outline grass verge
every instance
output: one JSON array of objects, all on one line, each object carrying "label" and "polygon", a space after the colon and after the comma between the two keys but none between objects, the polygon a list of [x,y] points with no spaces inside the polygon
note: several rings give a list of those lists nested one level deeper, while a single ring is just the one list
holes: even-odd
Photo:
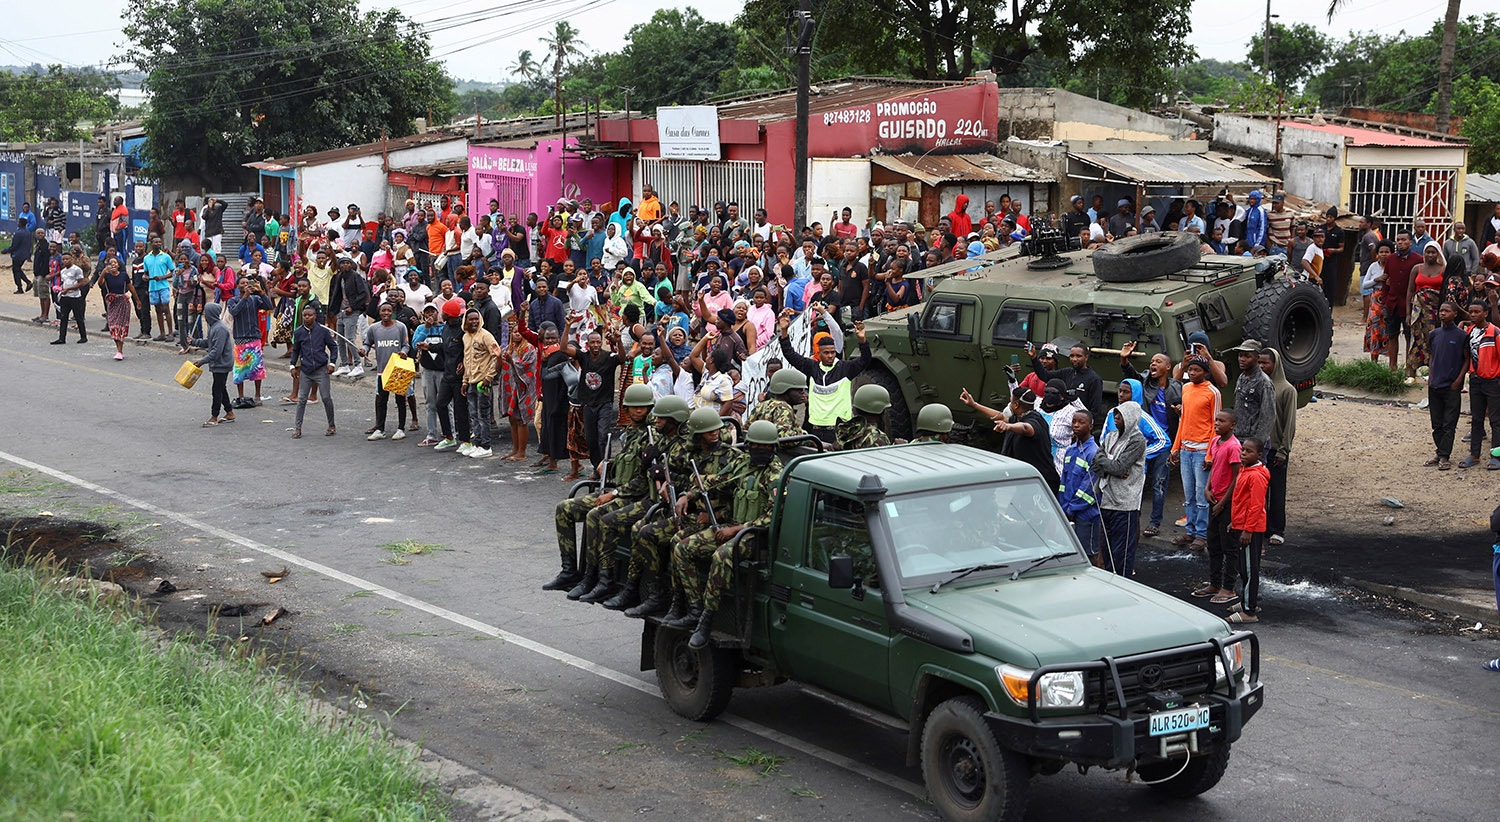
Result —
[{"label": "grass verge", "polygon": [[1358,389],[1393,396],[1403,395],[1410,387],[1405,382],[1404,374],[1391,370],[1384,365],[1367,360],[1359,359],[1338,364],[1331,357],[1324,364],[1316,376],[1317,383],[1327,385],[1335,385]]},{"label": "grass verge", "polygon": [[5,648],[5,672],[0,681],[0,819],[272,819],[427,820],[444,818],[445,800],[421,776],[410,753],[394,747],[384,731],[367,720],[320,715],[306,699],[253,659],[221,657],[197,639],[181,638],[159,645],[132,613],[59,592],[43,572],[0,568],[0,648]]}]

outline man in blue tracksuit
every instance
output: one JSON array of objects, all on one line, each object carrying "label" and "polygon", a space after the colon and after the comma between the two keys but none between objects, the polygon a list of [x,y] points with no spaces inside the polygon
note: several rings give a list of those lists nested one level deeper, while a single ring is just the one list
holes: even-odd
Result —
[{"label": "man in blue tracksuit", "polygon": [[1099,447],[1093,437],[1093,415],[1086,410],[1080,409],[1074,412],[1072,423],[1073,438],[1065,452],[1058,494],[1060,504],[1071,522],[1091,561],[1097,566],[1102,567],[1099,551],[1102,540],[1101,515],[1096,496],[1097,476],[1091,467]]}]

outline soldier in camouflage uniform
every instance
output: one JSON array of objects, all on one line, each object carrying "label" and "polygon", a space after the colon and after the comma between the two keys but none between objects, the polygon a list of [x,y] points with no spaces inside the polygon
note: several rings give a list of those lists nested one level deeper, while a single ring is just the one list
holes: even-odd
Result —
[{"label": "soldier in camouflage uniform", "polygon": [[[629,427],[622,436],[619,449],[613,453],[608,469],[615,486],[611,489],[601,487],[596,494],[566,499],[557,504],[555,519],[563,568],[555,579],[543,586],[544,590],[580,589],[580,595],[572,598],[588,601],[588,594],[597,587],[610,588],[612,569],[604,544],[602,519],[606,515],[645,498],[650,487],[642,456],[647,444],[647,428],[652,424],[650,414],[653,399],[649,386],[633,385],[626,389],[622,404]],[[585,543],[582,557],[576,560],[576,523],[585,521]]]},{"label": "soldier in camouflage uniform", "polygon": [[807,402],[808,377],[797,370],[784,368],[772,374],[767,387],[768,398],[764,402],[757,403],[746,421],[747,426],[759,420],[768,420],[777,426],[780,438],[804,435],[808,433],[798,425],[794,406]]},{"label": "soldier in camouflage uniform", "polygon": [[930,403],[922,407],[917,415],[913,442],[948,442],[950,433],[954,425],[951,409],[941,403]]},{"label": "soldier in camouflage uniform", "polygon": [[891,445],[891,440],[885,432],[884,413],[892,404],[886,388],[872,384],[866,384],[855,391],[852,402],[854,414],[851,419],[839,421],[835,427],[835,436],[838,450],[851,450]]},{"label": "soldier in camouflage uniform", "polygon": [[[671,605],[665,618],[667,624],[684,621],[689,613],[686,592],[681,589],[672,568],[662,566],[670,562],[673,549],[679,539],[710,524],[709,511],[704,507],[693,473],[694,462],[703,478],[716,515],[727,515],[729,498],[722,492],[736,463],[745,459],[744,454],[729,447],[721,438],[723,421],[713,409],[705,408],[693,412],[686,427],[692,439],[690,447],[668,456],[668,463],[676,494],[671,517],[653,522],[638,529],[637,548],[650,563],[649,569],[662,587],[657,591],[659,604],[669,588]],[[660,612],[645,607],[645,602],[637,611],[642,615]],[[697,616],[694,612],[692,624],[678,627],[694,627]]]},{"label": "soldier in camouflage uniform", "polygon": [[[682,530],[681,537],[672,548],[672,567],[677,590],[682,591],[692,617],[702,610],[702,575],[697,564],[711,555],[720,541],[718,535],[728,528],[731,523],[747,521],[735,516],[745,506],[740,502],[745,489],[737,484],[750,475],[748,454],[729,449],[724,457],[712,469],[700,459],[698,466],[717,516],[718,528],[711,524],[702,528],[687,527]],[[752,427],[761,439],[769,439],[773,454],[778,437],[773,423],[764,420]],[[706,427],[712,423],[705,414],[699,427]],[[696,619],[693,624],[678,627],[695,627]],[[701,497],[695,497],[694,501],[701,502]],[[691,490],[698,491],[695,484]]]},{"label": "soldier in camouflage uniform", "polygon": [[718,529],[704,529],[679,542],[674,561],[685,579],[684,586],[690,593],[696,590],[697,562],[704,556],[711,554],[710,567],[702,594],[696,604],[702,609],[695,630],[689,644],[692,649],[702,648],[708,644],[716,610],[724,592],[729,585],[736,557],[732,549],[732,541],[743,529],[769,526],[772,516],[774,498],[782,467],[775,451],[780,434],[775,425],[766,419],[750,423],[746,433],[748,458],[740,462],[736,470],[726,480],[733,494],[730,516]]},{"label": "soldier in camouflage uniform", "polygon": [[[634,502],[606,514],[601,518],[600,528],[603,538],[599,549],[602,557],[612,559],[617,546],[624,544],[635,546],[634,533],[651,508],[661,501],[656,476],[665,454],[686,447],[686,434],[681,428],[691,411],[681,397],[667,395],[655,401],[653,408],[654,426],[646,430],[646,445],[642,453],[642,479],[647,492]],[[599,601],[612,610],[624,610],[639,602],[637,590],[640,571],[636,549],[632,547],[631,556],[624,583],[619,591],[598,596],[589,601]]]}]

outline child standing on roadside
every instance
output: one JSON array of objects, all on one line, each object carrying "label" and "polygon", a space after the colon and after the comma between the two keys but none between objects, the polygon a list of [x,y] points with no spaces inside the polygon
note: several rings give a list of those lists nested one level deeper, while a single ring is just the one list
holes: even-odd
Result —
[{"label": "child standing on roadside", "polygon": [[1241,448],[1241,467],[1233,492],[1230,539],[1238,542],[1240,558],[1235,573],[1243,578],[1242,599],[1235,613],[1230,614],[1228,621],[1232,623],[1255,623],[1259,621],[1258,595],[1259,591],[1261,555],[1267,523],[1266,504],[1270,477],[1268,468],[1262,462],[1264,442],[1252,437],[1246,439]]},{"label": "child standing on roadside", "polygon": [[1195,597],[1211,597],[1210,602],[1214,604],[1229,604],[1237,599],[1231,587],[1236,574],[1230,564],[1235,548],[1230,541],[1230,533],[1234,491],[1240,468],[1241,443],[1233,434],[1238,415],[1231,409],[1223,409],[1214,416],[1215,437],[1208,450],[1209,480],[1206,491],[1209,510],[1206,550],[1209,560],[1210,579],[1206,585],[1192,592]]}]

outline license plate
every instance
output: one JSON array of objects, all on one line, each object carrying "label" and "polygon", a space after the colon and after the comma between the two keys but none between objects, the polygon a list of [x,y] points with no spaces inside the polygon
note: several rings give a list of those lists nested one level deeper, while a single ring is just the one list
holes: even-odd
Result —
[{"label": "license plate", "polygon": [[1149,719],[1149,735],[1153,737],[1183,733],[1208,727],[1210,720],[1210,708],[1194,706],[1182,709],[1150,714]]}]

